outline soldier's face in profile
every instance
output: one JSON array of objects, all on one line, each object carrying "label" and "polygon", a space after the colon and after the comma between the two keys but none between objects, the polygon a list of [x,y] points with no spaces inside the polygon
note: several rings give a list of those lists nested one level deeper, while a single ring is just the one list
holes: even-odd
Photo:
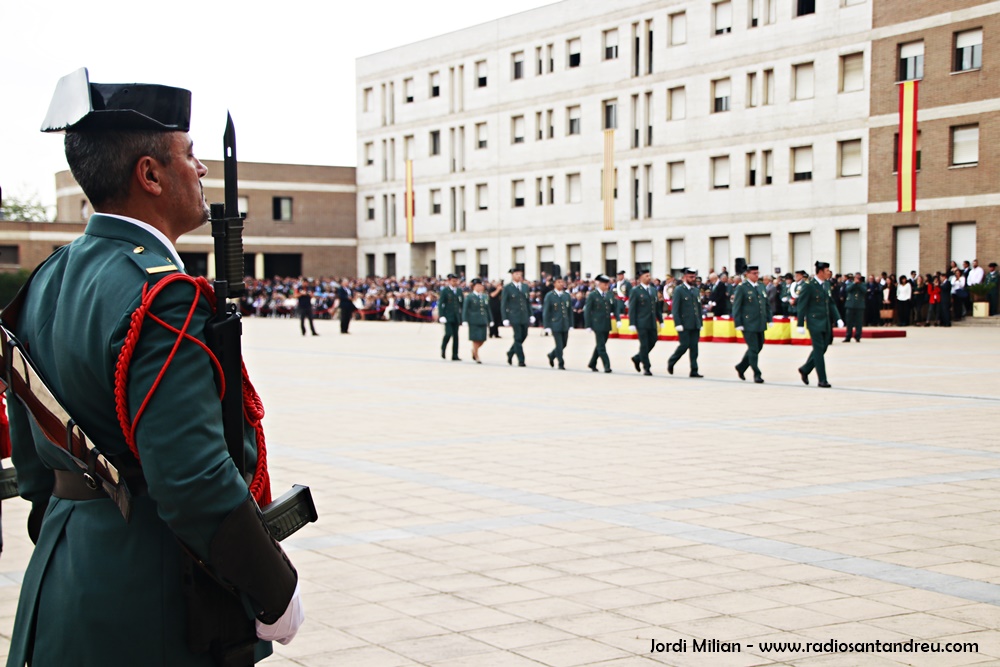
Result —
[{"label": "soldier's face in profile", "polygon": [[168,165],[163,165],[163,194],[167,197],[183,233],[197,228],[209,220],[210,214],[209,208],[205,200],[201,180],[207,173],[207,168],[194,156],[193,143],[188,133],[174,131],[171,135],[170,154],[172,159]]}]

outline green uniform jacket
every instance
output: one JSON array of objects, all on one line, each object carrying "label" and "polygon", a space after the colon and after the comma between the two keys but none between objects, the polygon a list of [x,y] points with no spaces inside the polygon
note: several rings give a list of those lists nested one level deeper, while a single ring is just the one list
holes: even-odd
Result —
[{"label": "green uniform jacket", "polygon": [[657,329],[658,324],[662,322],[662,314],[658,306],[656,296],[649,291],[645,286],[639,284],[631,290],[629,298],[629,324],[637,329]]},{"label": "green uniform jacket", "polygon": [[845,308],[849,310],[859,309],[864,310],[866,306],[866,297],[867,291],[865,283],[858,283],[850,282],[846,288],[846,301]]},{"label": "green uniform jacket", "polygon": [[598,290],[594,289],[588,295],[584,309],[584,318],[585,326],[599,333],[609,333],[611,329],[611,317],[615,317],[616,320],[620,321],[617,304],[618,301],[610,291],[605,291],[603,298]]},{"label": "green uniform jacket", "polygon": [[[472,292],[464,299],[462,311],[462,321],[466,322],[471,325],[476,325],[487,326],[492,322],[489,305],[489,295],[484,292],[481,297],[474,292]],[[449,322],[453,321],[449,317]]]},{"label": "green uniform jacket", "polygon": [[732,319],[736,327],[743,327],[744,331],[751,332],[761,332],[767,330],[767,324],[773,320],[767,300],[766,289],[762,283],[758,282],[755,288],[749,281],[745,280],[735,289],[732,314]]},{"label": "green uniform jacket", "polygon": [[[149,493],[135,498],[131,521],[127,524],[112,501],[103,499],[80,501],[49,498],[54,482],[52,468],[67,468],[58,449],[33,436],[27,414],[15,398],[7,397],[13,452],[21,496],[34,503],[49,501],[40,534],[23,579],[7,665],[24,666],[34,643],[34,666],[69,664],[84,667],[114,665],[212,665],[210,659],[187,652],[180,540],[208,564],[209,545],[223,519],[248,497],[248,489],[227,452],[213,367],[204,351],[190,342],[181,344],[138,425],[135,436]],[[168,249],[150,233],[123,220],[94,214],[81,238],[58,250],[34,276],[15,333],[26,344],[44,379],[99,450],[117,456],[129,452],[115,412],[114,388],[115,365],[143,288],[177,270],[154,271],[174,264]],[[129,369],[127,400],[133,418],[178,338],[146,317]],[[173,284],[162,292],[150,312],[176,327],[183,326],[196,292],[189,284]],[[212,312],[202,297],[187,332],[204,342],[204,327]],[[246,459],[248,471],[257,465],[253,429],[246,428]],[[258,660],[270,653],[270,643],[257,643]]]},{"label": "green uniform jacket", "polygon": [[829,287],[826,282],[820,283],[814,277],[804,282],[798,295],[797,306],[797,326],[802,327],[804,321],[811,331],[831,330],[836,321],[841,319],[840,314],[831,296]]},{"label": "green uniform jacket", "polygon": [[702,325],[702,312],[698,288],[694,287],[689,288],[686,284],[677,284],[673,294],[672,317],[674,324],[683,326],[685,331],[701,330]]},{"label": "green uniform jacket", "polygon": [[527,284],[522,281],[519,288],[513,283],[509,283],[504,286],[501,296],[501,311],[503,320],[508,320],[511,325],[526,325],[530,324],[531,309],[529,301],[530,290]]},{"label": "green uniform jacket", "polygon": [[456,291],[449,286],[441,287],[438,303],[438,317],[446,317],[449,324],[460,323],[462,310],[463,298],[463,294],[460,289]]},{"label": "green uniform jacket", "polygon": [[555,332],[568,332],[572,327],[572,300],[568,292],[564,291],[560,295],[554,290],[546,294],[543,304],[543,326]]}]

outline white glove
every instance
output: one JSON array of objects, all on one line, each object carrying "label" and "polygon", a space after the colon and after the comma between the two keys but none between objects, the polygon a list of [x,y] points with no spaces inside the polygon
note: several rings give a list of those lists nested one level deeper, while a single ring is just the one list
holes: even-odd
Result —
[{"label": "white glove", "polygon": [[636,327],[631,325],[629,327],[629,331],[632,333],[636,333],[637,331]]},{"label": "white glove", "polygon": [[276,641],[284,645],[290,643],[306,618],[300,596],[299,584],[297,583],[292,597],[286,609],[279,619],[273,624],[267,625],[256,619],[256,633],[259,639],[267,641]]},{"label": "white glove", "polygon": [[744,327],[742,326],[737,326],[736,329],[738,331],[744,331]]},{"label": "white glove", "polygon": [[675,329],[677,332],[683,332],[684,330],[684,326],[682,325],[677,325],[676,324]]},{"label": "white glove", "polygon": [[503,320],[503,326],[510,326],[510,322],[508,319],[504,319],[506,320]]},{"label": "white glove", "polygon": [[844,321],[842,320],[838,320],[837,325],[838,328],[843,328],[845,325]]},{"label": "white glove", "polygon": [[447,323],[447,318],[445,317],[440,317],[439,320],[440,323]]},{"label": "white glove", "polygon": [[712,301],[710,301],[708,305],[711,307],[714,307],[716,304],[716,302]]},{"label": "white glove", "polygon": [[490,323],[489,321],[489,326],[491,327],[495,325],[495,323],[491,321]]},{"label": "white glove", "polygon": [[552,332],[551,328],[546,327],[544,330],[546,334],[551,334]]},{"label": "white glove", "polygon": [[800,334],[804,334],[805,332],[805,328],[803,327],[797,327],[797,332]]},{"label": "white glove", "polygon": [[588,327],[584,330],[587,332],[591,332],[593,330],[589,327]]},{"label": "white glove", "polygon": [[530,316],[529,318],[529,322],[532,324],[533,324],[537,321],[536,320],[535,316]]}]

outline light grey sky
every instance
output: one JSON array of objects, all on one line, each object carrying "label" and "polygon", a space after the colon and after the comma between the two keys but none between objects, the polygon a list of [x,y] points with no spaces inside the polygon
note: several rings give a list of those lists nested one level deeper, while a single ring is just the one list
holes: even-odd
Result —
[{"label": "light grey sky", "polygon": [[197,156],[206,159],[220,159],[226,109],[232,112],[237,131],[239,160],[355,166],[355,58],[548,4],[554,0],[508,0],[497,4],[466,0],[366,0],[356,1],[284,0],[262,3],[180,0],[151,4],[127,0],[49,0],[5,3],[2,14],[4,34],[0,65],[0,186],[5,196],[38,196],[47,206],[55,203],[54,173],[66,169],[61,136],[38,132],[58,78],[83,66],[89,68],[91,81],[102,83],[158,83],[192,90],[192,132]]}]

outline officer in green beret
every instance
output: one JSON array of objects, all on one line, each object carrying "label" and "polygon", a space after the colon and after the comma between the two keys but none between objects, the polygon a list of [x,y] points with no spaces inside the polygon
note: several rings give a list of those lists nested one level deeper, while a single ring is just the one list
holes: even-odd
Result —
[{"label": "officer in green beret", "polygon": [[742,332],[747,348],[743,358],[735,367],[740,380],[745,380],[745,373],[748,368],[753,370],[754,382],[759,384],[764,383],[758,364],[758,356],[764,345],[764,333],[771,324],[772,318],[765,288],[759,281],[759,267],[755,265],[746,266],[745,278],[735,290],[733,303],[732,318],[737,330]]},{"label": "officer in green beret", "polygon": [[853,333],[856,342],[861,342],[863,324],[866,302],[867,289],[863,277],[860,273],[856,273],[846,288],[845,318],[846,322],[846,330],[844,342],[850,342]]},{"label": "officer in green beret", "polygon": [[448,343],[452,341],[452,361],[461,361],[458,355],[459,335],[459,330],[462,320],[462,312],[463,294],[459,285],[459,277],[454,274],[447,274],[448,284],[440,289],[438,301],[438,309],[439,321],[444,325],[445,331],[441,346],[441,358],[445,360]]},{"label": "officer in green beret", "polygon": [[478,352],[487,338],[488,327],[493,325],[489,302],[489,296],[485,292],[483,281],[479,278],[475,278],[471,281],[472,291],[463,301],[462,320],[469,324],[469,338],[472,343],[472,358],[477,363],[481,363]]},{"label": "officer in green beret", "polygon": [[[201,189],[207,168],[195,157],[189,131],[191,94],[187,90],[150,84],[94,84],[84,68],[60,80],[41,130],[65,133],[65,155],[73,175],[94,209],[82,236],[55,251],[32,275],[19,311],[2,314],[34,359],[39,374],[92,443],[124,474],[132,494],[131,517],[127,523],[115,502],[77,468],[66,451],[45,438],[21,399],[8,395],[10,430],[20,495],[32,504],[28,526],[35,548],[23,577],[7,662],[8,667],[63,665],[82,667],[121,665],[209,667],[218,663],[212,656],[189,648],[190,630],[218,639],[215,627],[197,625],[198,603],[187,605],[185,565],[192,555],[227,585],[217,595],[240,595],[241,624],[250,630],[251,643],[238,649],[244,665],[271,654],[270,639],[288,643],[304,619],[295,570],[260,518],[256,500],[227,450],[216,374],[206,352],[206,330],[214,307],[185,271],[176,246],[179,237],[202,227],[210,217]],[[254,427],[244,424],[247,470],[257,467],[258,444]],[[141,304],[146,318],[132,320]]]},{"label": "officer in green beret", "polygon": [[631,358],[637,372],[641,372],[647,376],[651,376],[651,363],[649,357],[651,351],[655,346],[658,339],[658,332],[659,326],[662,322],[662,313],[658,305],[655,289],[650,283],[650,276],[649,271],[645,270],[638,273],[639,284],[631,289],[629,299],[629,330],[638,334],[640,345],[639,352]]},{"label": "officer in green beret", "polygon": [[595,289],[591,290],[585,303],[584,312],[584,321],[586,329],[593,332],[595,337],[595,347],[588,366],[593,372],[598,372],[597,365],[598,358],[602,361],[605,373],[612,372],[609,357],[606,350],[606,345],[611,329],[611,318],[614,317],[616,321],[620,322],[617,306],[617,299],[609,290],[610,277],[600,274],[595,279]]},{"label": "officer in green beret", "polygon": [[690,351],[690,377],[699,378],[704,377],[698,373],[698,346],[702,324],[702,311],[699,291],[695,283],[697,272],[690,268],[684,268],[683,284],[677,286],[673,292],[672,315],[678,335],[680,344],[668,361],[668,373],[672,375],[675,365],[686,352]]},{"label": "officer in green beret", "polygon": [[523,343],[527,336],[528,326],[535,323],[535,317],[531,315],[530,288],[523,280],[523,272],[517,268],[513,268],[508,271],[512,277],[512,281],[504,286],[501,295],[501,310],[504,326],[511,326],[513,333],[513,343],[507,354],[507,363],[511,366],[513,356],[517,357],[519,367],[526,367],[523,347]]},{"label": "officer in green beret", "polygon": [[550,366],[554,368],[554,364],[557,359],[559,370],[565,370],[563,351],[568,341],[568,334],[572,326],[572,300],[565,288],[565,280],[558,276],[554,281],[554,289],[546,294],[543,303],[543,325],[547,333],[551,335],[554,341],[555,347],[547,356]]},{"label": "officer in green beret", "polygon": [[803,283],[797,298],[797,325],[799,333],[805,333],[804,323],[808,326],[812,347],[812,351],[805,365],[797,369],[804,384],[809,384],[808,375],[815,369],[819,379],[818,386],[825,388],[831,387],[827,380],[825,361],[825,352],[832,341],[833,322],[839,327],[844,325],[833,299],[828,281],[832,275],[828,262],[816,261],[816,275]]}]

